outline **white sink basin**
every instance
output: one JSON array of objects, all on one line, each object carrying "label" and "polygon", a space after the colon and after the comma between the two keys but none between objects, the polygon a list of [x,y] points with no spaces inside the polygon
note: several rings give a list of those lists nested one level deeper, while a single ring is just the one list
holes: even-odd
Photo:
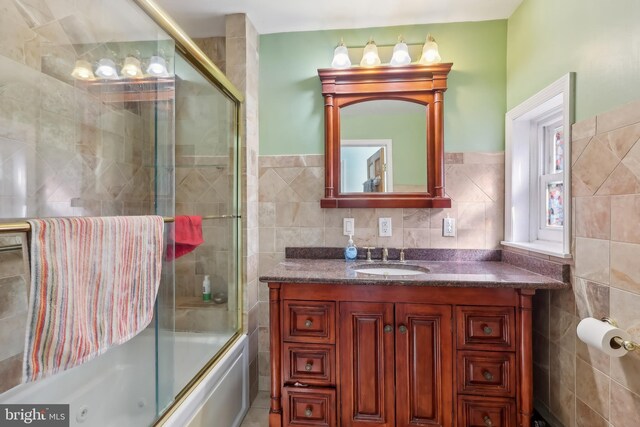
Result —
[{"label": "white sink basin", "polygon": [[360,265],[351,268],[358,273],[385,276],[404,276],[425,274],[429,272],[428,268],[407,264],[402,264],[395,263],[391,264],[380,264]]}]

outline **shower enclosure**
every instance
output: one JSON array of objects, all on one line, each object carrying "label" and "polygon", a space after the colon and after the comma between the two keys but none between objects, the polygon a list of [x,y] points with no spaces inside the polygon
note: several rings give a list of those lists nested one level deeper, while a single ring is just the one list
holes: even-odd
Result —
[{"label": "shower enclosure", "polygon": [[[71,425],[112,426],[149,426],[189,390],[232,342],[241,335],[241,305],[239,229],[238,142],[240,96],[219,72],[170,21],[163,20],[145,0],[150,16],[130,0],[15,0],[3,2],[0,18],[0,227],[0,351],[0,403],[70,403]],[[29,277],[27,253],[28,233],[21,230],[20,219],[37,217],[147,215],[202,215],[204,244],[174,261],[165,255],[154,319],[147,329],[128,342],[83,365],[34,383],[19,385],[26,320]],[[204,301],[201,294],[204,277],[209,275],[214,301]],[[166,252],[173,252],[174,226],[165,224]]]}]

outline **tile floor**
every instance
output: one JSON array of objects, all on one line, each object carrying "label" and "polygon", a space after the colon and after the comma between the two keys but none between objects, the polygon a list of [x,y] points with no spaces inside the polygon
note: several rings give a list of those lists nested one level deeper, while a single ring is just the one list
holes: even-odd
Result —
[{"label": "tile floor", "polygon": [[269,393],[265,391],[261,391],[252,403],[252,404],[248,412],[241,425],[241,427],[263,427],[268,426],[269,397]]}]

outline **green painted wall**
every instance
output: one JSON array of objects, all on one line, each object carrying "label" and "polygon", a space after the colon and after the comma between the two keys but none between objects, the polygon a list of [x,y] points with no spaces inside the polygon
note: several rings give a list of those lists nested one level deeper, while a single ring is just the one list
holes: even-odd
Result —
[{"label": "green painted wall", "polygon": [[508,20],[507,81],[507,109],[511,109],[569,71],[576,71],[576,121],[588,118],[640,97],[640,0],[617,0],[613,1],[593,0],[525,0]]},{"label": "green painted wall", "polygon": [[493,21],[421,25],[362,29],[268,34],[260,36],[259,114],[260,118],[260,155],[307,154],[320,154],[324,152],[323,103],[317,69],[330,67],[334,48],[342,37],[347,46],[363,46],[371,35],[379,45],[394,44],[401,33],[407,43],[422,43],[429,32],[437,39],[443,62],[454,62],[448,81],[449,90],[445,93],[445,151],[500,151],[504,149],[504,119],[506,95],[506,46],[507,20]]},{"label": "green painted wall", "polygon": [[365,116],[351,116],[341,122],[341,139],[392,139],[393,179],[395,185],[410,185],[426,187],[427,182],[426,161],[426,123],[425,114],[388,114],[384,116],[369,115]]}]

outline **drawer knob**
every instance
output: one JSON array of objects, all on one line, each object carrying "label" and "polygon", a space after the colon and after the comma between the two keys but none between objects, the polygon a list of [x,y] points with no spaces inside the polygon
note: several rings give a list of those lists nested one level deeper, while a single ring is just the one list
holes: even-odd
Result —
[{"label": "drawer knob", "polygon": [[491,418],[487,415],[486,414],[483,418],[483,419],[485,426],[490,427],[494,426],[493,425]]},{"label": "drawer knob", "polygon": [[486,369],[483,373],[483,377],[488,381],[489,381],[493,380],[493,376],[491,372],[487,370]]},{"label": "drawer knob", "polygon": [[305,322],[305,327],[309,328],[313,325],[313,321],[311,319],[307,319]]},{"label": "drawer knob", "polygon": [[305,366],[305,371],[309,372],[310,371],[312,370],[312,363],[308,362]]},{"label": "drawer knob", "polygon": [[311,417],[312,415],[312,409],[311,407],[307,407],[305,411],[305,416],[307,417]]},{"label": "drawer knob", "polygon": [[491,327],[487,326],[484,326],[483,329],[484,334],[487,335],[491,335],[493,331]]},{"label": "drawer knob", "polygon": [[385,325],[384,328],[384,332],[387,333],[391,333],[393,331],[393,327],[390,325]]},{"label": "drawer knob", "polygon": [[401,325],[399,328],[400,333],[405,334],[407,331],[407,327],[405,325]]}]

